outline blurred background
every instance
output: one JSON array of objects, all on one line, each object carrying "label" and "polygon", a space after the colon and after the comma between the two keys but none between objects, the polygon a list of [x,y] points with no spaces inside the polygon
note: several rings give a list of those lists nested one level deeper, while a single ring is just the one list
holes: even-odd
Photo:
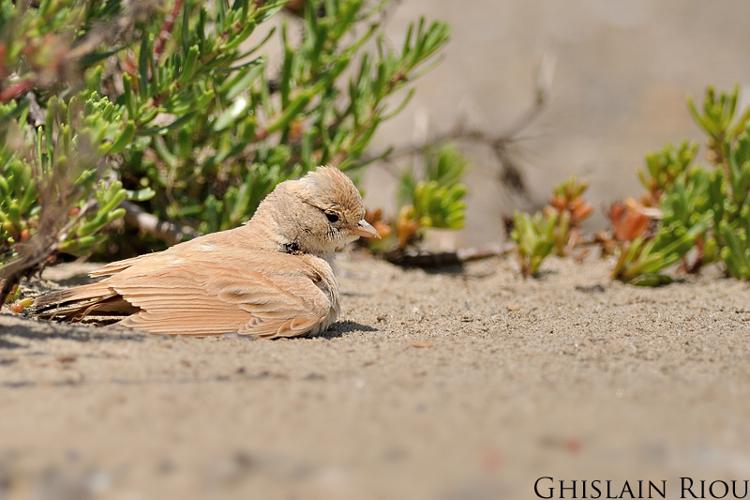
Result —
[{"label": "blurred background", "polygon": [[[508,152],[525,176],[529,196],[519,196],[497,179],[501,167],[491,147],[471,141],[456,141],[472,161],[466,179],[470,189],[465,230],[438,236],[440,246],[479,244],[504,238],[502,215],[512,215],[513,209],[543,206],[552,187],[572,174],[590,183],[587,196],[597,210],[589,225],[603,228],[605,210],[611,201],[640,191],[636,173],[647,152],[690,138],[700,140],[699,131],[689,115],[685,100],[691,96],[699,102],[707,85],[727,90],[738,83],[742,89],[750,80],[750,65],[746,64],[750,34],[744,21],[750,14],[750,3],[742,0],[728,0],[719,4],[697,0],[633,0],[625,3],[614,0],[578,0],[574,2],[552,2],[540,0],[403,0],[392,5],[387,26],[394,46],[401,44],[408,22],[421,15],[448,21],[453,34],[442,62],[418,81],[414,99],[404,112],[382,126],[372,146],[376,149],[424,142],[465,122],[465,128],[480,129],[490,137],[505,133],[533,106],[535,87],[534,72],[544,58],[554,69],[547,99],[535,120],[522,130]],[[393,211],[393,176],[382,166],[366,172],[367,204]],[[408,164],[409,156],[398,161]]]}]

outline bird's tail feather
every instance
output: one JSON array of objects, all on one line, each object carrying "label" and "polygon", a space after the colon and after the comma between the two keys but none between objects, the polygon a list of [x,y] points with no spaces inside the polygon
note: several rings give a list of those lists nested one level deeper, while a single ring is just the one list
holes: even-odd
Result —
[{"label": "bird's tail feather", "polygon": [[139,310],[126,301],[114,290],[101,282],[78,286],[65,290],[48,293],[36,298],[32,310],[36,316],[45,319],[63,318],[69,320],[79,320],[86,316],[105,313],[111,315],[128,315]]}]

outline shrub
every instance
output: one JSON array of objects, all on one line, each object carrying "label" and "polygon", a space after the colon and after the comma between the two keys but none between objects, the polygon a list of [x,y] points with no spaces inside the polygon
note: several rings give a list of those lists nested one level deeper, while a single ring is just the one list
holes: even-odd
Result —
[{"label": "shrub", "polygon": [[[700,110],[690,101],[691,113],[708,137],[707,144],[710,168],[694,164],[697,147],[686,143],[677,148],[670,146],[661,152],[647,158],[648,174],[641,173],[641,180],[649,190],[648,200],[660,208],[660,217],[652,234],[644,234],[622,244],[618,260],[613,273],[616,278],[633,284],[656,285],[671,281],[672,277],[663,271],[681,261],[685,270],[696,270],[705,264],[720,261],[728,275],[741,279],[750,279],[750,128],[750,112],[746,111],[739,116],[735,113],[739,90],[718,94],[709,87]],[[687,259],[690,252],[695,254],[690,264]]]},{"label": "shrub", "polygon": [[[208,232],[232,227],[249,218],[262,198],[278,183],[325,163],[352,171],[367,165],[363,153],[379,126],[404,108],[414,92],[411,88],[395,104],[389,99],[416,79],[448,40],[447,25],[422,19],[410,25],[399,49],[384,42],[381,15],[387,3],[361,0],[311,0],[300,2],[249,0],[173,0],[164,11],[158,2],[59,0],[20,2],[0,0],[0,132],[5,139],[0,147],[0,218],[0,259],[6,260],[18,254],[18,244],[38,233],[44,210],[67,213],[73,219],[47,229],[55,233],[45,253],[64,252],[78,255],[92,252],[107,235],[102,229],[125,213],[122,207],[146,211],[162,220]],[[152,237],[127,238],[135,245],[118,253],[141,252],[162,244]],[[269,60],[266,44],[278,39],[281,52],[280,60]],[[44,187],[54,177],[57,188]],[[123,238],[109,238],[115,247]]]}]

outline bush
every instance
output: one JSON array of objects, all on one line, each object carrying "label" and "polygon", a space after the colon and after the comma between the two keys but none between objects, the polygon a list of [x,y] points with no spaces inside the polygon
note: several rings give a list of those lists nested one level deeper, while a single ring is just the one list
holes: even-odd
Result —
[{"label": "bush", "polygon": [[[400,49],[384,43],[380,14],[387,3],[361,0],[311,0],[303,2],[229,0],[174,0],[164,12],[157,2],[43,0],[37,3],[0,0],[0,129],[5,139],[0,147],[0,259],[6,260],[18,253],[18,245],[40,231],[45,210],[65,215],[44,230],[54,233],[47,250],[81,255],[92,252],[110,234],[102,231],[136,202],[145,212],[204,233],[236,226],[250,217],[262,198],[280,181],[298,176],[320,164],[333,164],[346,171],[365,167],[363,152],[380,125],[403,109],[414,92],[412,88],[394,104],[389,98],[411,83],[445,44],[449,33],[444,23],[419,21],[410,25]],[[119,254],[144,251],[160,244],[152,236],[137,238],[133,248],[114,248]],[[282,59],[269,61],[265,44],[278,39]],[[291,25],[301,33],[300,42],[293,42]],[[109,238],[115,246],[122,238]]]},{"label": "bush", "polygon": [[[648,174],[641,172],[641,179],[649,191],[648,201],[660,209],[660,216],[652,233],[634,235],[633,239],[622,244],[614,275],[617,279],[634,284],[657,285],[671,281],[672,277],[663,271],[680,262],[684,270],[693,271],[706,264],[720,261],[728,275],[739,279],[750,280],[750,130],[750,112],[746,111],[737,117],[738,90],[718,94],[709,87],[700,111],[691,101],[690,106],[691,113],[708,137],[707,144],[710,167],[696,165],[694,161],[698,147],[685,143],[678,148],[670,146],[661,152],[647,158]],[[695,254],[689,263],[687,258],[690,252]]]}]

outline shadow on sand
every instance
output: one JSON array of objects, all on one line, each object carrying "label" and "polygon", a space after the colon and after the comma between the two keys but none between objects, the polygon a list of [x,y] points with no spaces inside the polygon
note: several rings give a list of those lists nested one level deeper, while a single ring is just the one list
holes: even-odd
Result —
[{"label": "shadow on sand", "polygon": [[81,342],[104,341],[141,341],[146,336],[143,334],[126,332],[116,328],[98,328],[87,326],[74,326],[45,321],[35,321],[7,315],[0,315],[0,349],[24,348],[28,346],[19,343],[13,339],[39,340],[44,341],[54,339],[60,339]]},{"label": "shadow on sand", "polygon": [[354,321],[347,320],[345,321],[341,321],[334,324],[326,331],[316,336],[316,338],[323,338],[330,339],[342,337],[349,334],[359,332],[370,332],[379,331],[378,329],[371,326],[358,323]]}]

